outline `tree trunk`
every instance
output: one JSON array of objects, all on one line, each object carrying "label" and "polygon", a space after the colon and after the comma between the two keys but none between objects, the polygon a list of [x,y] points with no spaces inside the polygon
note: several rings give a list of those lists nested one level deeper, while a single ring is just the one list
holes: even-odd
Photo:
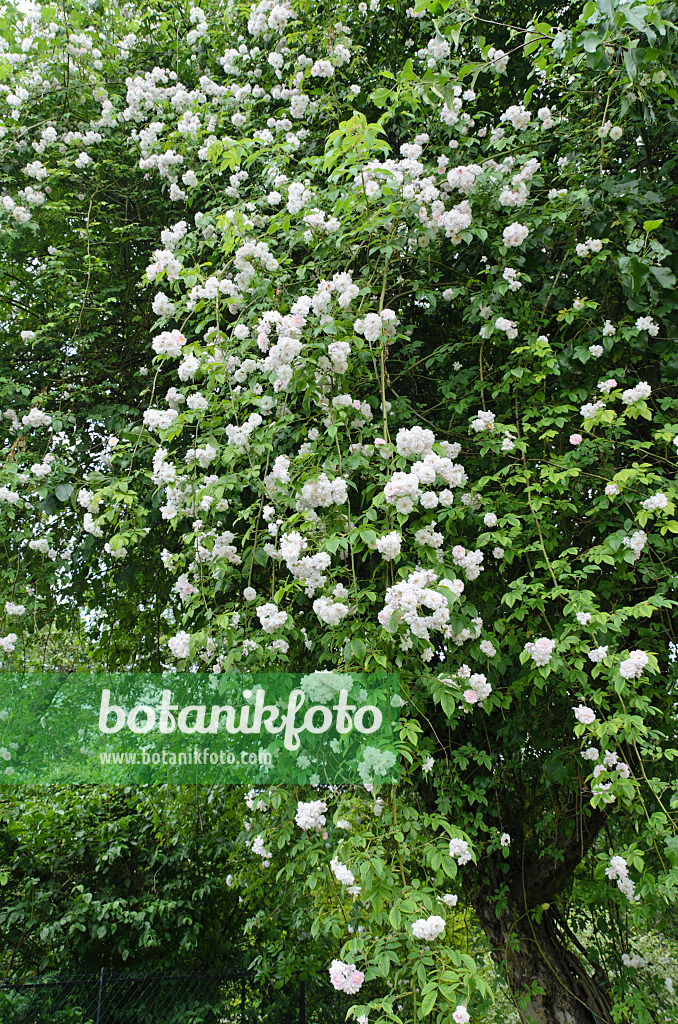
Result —
[{"label": "tree trunk", "polygon": [[509,987],[525,1024],[614,1024],[609,1000],[605,992],[607,980],[604,976],[594,978],[571,948],[575,945],[586,958],[586,951],[561,918],[552,904],[592,845],[605,820],[605,810],[577,814],[575,829],[567,823],[554,838],[553,847],[559,851],[558,857],[546,852],[532,856],[516,851],[511,862],[507,886],[507,876],[487,877],[471,894],[471,901],[491,945],[493,959],[503,967]]},{"label": "tree trunk", "polygon": [[555,926],[556,919],[550,908],[537,915],[514,905],[496,912],[495,903],[482,899],[480,892],[473,901],[475,911],[492,947],[492,957],[503,967],[508,985],[516,1001],[517,1007],[525,1024],[613,1024],[609,1001],[599,983],[593,979],[579,959],[565,945]]}]

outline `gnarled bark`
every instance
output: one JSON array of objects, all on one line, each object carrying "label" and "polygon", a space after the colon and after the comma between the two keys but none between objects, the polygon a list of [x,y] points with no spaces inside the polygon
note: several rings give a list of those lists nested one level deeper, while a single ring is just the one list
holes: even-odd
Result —
[{"label": "gnarled bark", "polygon": [[557,836],[553,846],[563,853],[557,858],[547,854],[517,863],[506,895],[497,903],[498,886],[487,882],[472,893],[471,900],[479,920],[491,944],[493,959],[503,967],[507,981],[525,1024],[613,1024],[610,1003],[604,989],[606,979],[594,978],[583,962],[567,944],[566,928],[550,904],[591,846],[605,819],[604,812],[596,811],[578,818],[576,832]]},{"label": "gnarled bark", "polygon": [[528,1024],[613,1024],[608,1000],[598,981],[594,980],[578,957],[566,947],[557,928],[551,908],[542,912],[540,918],[513,905],[501,910],[497,916],[494,904],[486,901],[478,894],[473,906],[492,947],[493,959],[501,964],[523,1020]]}]

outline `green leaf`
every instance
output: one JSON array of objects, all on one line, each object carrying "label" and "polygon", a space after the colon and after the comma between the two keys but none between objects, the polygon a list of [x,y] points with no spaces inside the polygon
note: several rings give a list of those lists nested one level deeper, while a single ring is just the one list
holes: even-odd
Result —
[{"label": "green leaf", "polygon": [[598,33],[592,32],[585,32],[582,37],[582,43],[584,50],[588,53],[594,53],[602,43],[604,37],[601,37]]},{"label": "green leaf", "polygon": [[421,1004],[420,1013],[422,1017],[428,1016],[431,1012],[436,1002],[438,992],[437,988],[432,988],[425,994]]},{"label": "green leaf", "polygon": [[458,49],[462,27],[461,23],[451,26],[447,30],[448,34],[454,45],[455,50]]},{"label": "green leaf", "polygon": [[365,642],[359,638],[352,638],[350,642],[350,648],[353,655],[360,661],[364,660],[367,650]]},{"label": "green leaf", "polygon": [[654,230],[660,226],[664,221],[663,217],[662,219],[652,220],[648,220],[643,223],[643,230],[646,232],[650,232]]},{"label": "green leaf", "polygon": [[650,272],[661,286],[665,288],[673,289],[676,283],[676,277],[671,270],[665,267],[657,266],[650,267]]},{"label": "green leaf", "polygon": [[678,836],[672,836],[666,841],[665,851],[668,859],[676,866],[678,866]]},{"label": "green leaf", "polygon": [[392,91],[384,87],[380,87],[372,91],[369,95],[369,99],[378,107],[384,107],[392,95]]},{"label": "green leaf", "polygon": [[635,49],[627,49],[624,53],[624,63],[628,74],[631,81],[635,78],[637,67],[637,54]]},{"label": "green leaf", "polygon": [[625,283],[629,285],[636,291],[640,289],[650,273],[650,268],[635,256],[624,256],[618,258],[618,264],[623,276],[628,279]]}]

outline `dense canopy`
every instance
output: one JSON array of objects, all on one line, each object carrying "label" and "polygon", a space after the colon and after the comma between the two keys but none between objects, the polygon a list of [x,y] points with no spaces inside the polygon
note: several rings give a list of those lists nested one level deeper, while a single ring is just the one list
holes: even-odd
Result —
[{"label": "dense canopy", "polygon": [[[0,304],[2,310],[0,507],[3,671],[145,670],[398,672],[401,680],[403,776],[393,787],[277,789],[249,795],[236,865],[231,827],[223,832],[248,917],[243,927],[263,969],[284,975],[302,963],[328,968],[353,1017],[378,1022],[487,1020],[493,995],[485,953],[499,964],[520,1019],[539,1024],[645,1022],[676,1010],[671,977],[636,951],[648,931],[673,936],[678,887],[675,590],[678,573],[678,429],[675,4],[608,0],[533,9],[503,0],[326,2],[68,3],[25,16],[6,5],[0,66]],[[24,845],[18,790],[9,799],[7,850]],[[21,756],[2,720],[0,746],[10,776]],[[211,831],[206,856],[215,874],[222,869]],[[219,898],[227,931],[234,901],[225,890]],[[224,822],[236,820],[223,794]]]}]

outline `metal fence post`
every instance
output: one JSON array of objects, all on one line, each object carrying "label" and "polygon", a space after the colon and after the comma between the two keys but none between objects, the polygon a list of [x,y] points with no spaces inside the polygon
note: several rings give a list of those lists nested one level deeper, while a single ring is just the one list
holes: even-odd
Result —
[{"label": "metal fence post", "polygon": [[305,981],[300,979],[299,1000],[299,1024],[306,1024],[306,1012],[305,989]]},{"label": "metal fence post", "polygon": [[246,994],[246,979],[247,978],[243,977],[241,983],[241,1024],[245,1024],[245,1016]]},{"label": "metal fence post", "polygon": [[104,1024],[105,1000],[105,967],[102,967],[100,972],[99,981],[97,1011],[96,1024]]}]

